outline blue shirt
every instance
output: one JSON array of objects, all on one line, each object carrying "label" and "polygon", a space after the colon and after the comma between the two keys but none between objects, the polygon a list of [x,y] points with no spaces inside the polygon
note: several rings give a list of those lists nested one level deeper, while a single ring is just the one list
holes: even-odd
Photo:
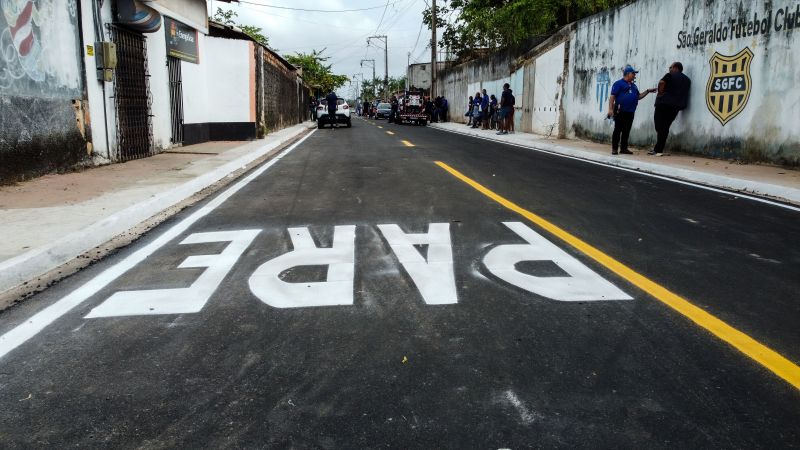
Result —
[{"label": "blue shirt", "polygon": [[489,106],[489,99],[488,95],[484,95],[482,98],[481,107],[482,110],[487,110]]},{"label": "blue shirt", "polygon": [[633,83],[629,83],[623,79],[620,79],[613,84],[610,94],[615,96],[615,103],[619,106],[619,110],[625,112],[635,112],[638,105],[639,97],[640,93],[637,86]]}]

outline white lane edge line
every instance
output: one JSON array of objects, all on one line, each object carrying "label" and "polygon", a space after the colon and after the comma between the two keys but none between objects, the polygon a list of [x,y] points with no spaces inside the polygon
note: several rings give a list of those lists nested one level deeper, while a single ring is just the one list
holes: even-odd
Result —
[{"label": "white lane edge line", "polygon": [[207,215],[256,178],[262,174],[310,137],[317,129],[313,130],[246,177],[227,189],[200,209],[173,226],[147,245],[133,253],[124,259],[96,276],[92,279],[59,300],[35,314],[4,334],[0,338],[0,358],[12,351],[40,332],[46,327],[85,301],[169,242],[185,231],[201,218]]},{"label": "white lane edge line", "polygon": [[607,163],[592,160],[575,156],[562,154],[555,151],[514,143],[496,140],[486,137],[474,135],[459,131],[435,127],[431,127],[432,129],[452,133],[496,143],[535,151],[551,155],[575,160],[614,169],[672,182],[737,197],[741,197],[749,200],[763,203],[791,210],[796,212],[800,212],[800,207],[789,204],[776,201],[735,190],[729,190],[706,185],[698,182],[694,182],[638,170],[622,167]]}]

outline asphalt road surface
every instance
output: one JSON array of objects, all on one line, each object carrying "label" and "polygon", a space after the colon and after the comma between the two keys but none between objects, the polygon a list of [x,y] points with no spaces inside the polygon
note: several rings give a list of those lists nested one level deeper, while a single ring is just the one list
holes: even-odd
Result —
[{"label": "asphalt road surface", "polygon": [[353,129],[317,130],[275,159],[198,205],[184,211],[120,251],[0,315],[0,440],[2,447],[285,448],[783,448],[800,446],[800,211],[621,170],[426,128],[354,120]]}]

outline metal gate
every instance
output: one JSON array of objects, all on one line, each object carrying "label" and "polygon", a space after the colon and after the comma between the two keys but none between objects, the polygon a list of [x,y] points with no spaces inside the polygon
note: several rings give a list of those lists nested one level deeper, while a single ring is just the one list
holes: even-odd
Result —
[{"label": "metal gate", "polygon": [[114,78],[114,94],[117,116],[117,128],[118,160],[125,161],[153,155],[153,146],[151,106],[151,100],[149,86],[149,76],[147,68],[146,45],[144,36],[109,24],[109,30],[112,41],[116,44],[118,62]]},{"label": "metal gate", "polygon": [[182,85],[181,60],[174,57],[168,57],[167,61],[169,76],[169,85],[171,106],[172,132],[172,140],[173,144],[179,144],[183,142],[183,122]]}]

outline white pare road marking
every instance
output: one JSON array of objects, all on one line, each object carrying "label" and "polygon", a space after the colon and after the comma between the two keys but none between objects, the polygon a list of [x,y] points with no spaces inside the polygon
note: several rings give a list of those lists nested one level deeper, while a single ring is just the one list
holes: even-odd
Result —
[{"label": "white pare road marking", "polygon": [[316,132],[316,128],[268,162],[217,196],[204,206],[170,228],[154,240],[111,267],[105,270],[90,281],[56,302],[40,311],[0,337],[0,358],[30,339],[46,327],[94,295],[114,281],[120,276],[143,261],[157,250],[189,229],[193,224],[213,211],[253,180],[261,175]]},{"label": "white pare road marking", "polygon": [[218,254],[189,256],[177,268],[208,268],[189,288],[123,291],[115,293],[103,303],[93,309],[85,318],[111,317],[120,316],[197,313],[203,308],[228,273],[261,230],[243,230],[237,231],[194,233],[183,240],[180,244],[193,244],[223,242],[230,242],[222,252]]},{"label": "white pare road marking", "polygon": [[[428,233],[412,234],[404,233],[397,224],[377,225],[381,232],[402,265],[417,286],[426,304],[452,304],[457,303],[457,296],[452,255],[452,250],[449,223],[430,223]],[[423,257],[413,245],[428,245],[427,259]]]},{"label": "white pare road marking", "polygon": [[[307,228],[290,228],[289,232],[293,246],[293,250],[269,261],[258,267],[249,279],[249,285],[252,292],[265,304],[278,308],[350,305],[354,304],[353,295],[355,256],[355,225],[335,226],[333,240],[331,248],[317,248]],[[280,279],[279,275],[286,270],[297,267],[328,265],[327,279],[323,282],[290,283]]]},{"label": "white pare road marking", "polygon": [[[631,300],[632,298],[570,255],[521,222],[502,222],[510,229],[525,240],[528,244],[510,244],[497,246],[485,255],[483,262],[486,268],[497,277],[511,284],[530,292],[553,300],[566,301]],[[515,268],[516,264],[524,261],[551,261],[568,274],[568,277],[541,277],[522,273]]]}]

